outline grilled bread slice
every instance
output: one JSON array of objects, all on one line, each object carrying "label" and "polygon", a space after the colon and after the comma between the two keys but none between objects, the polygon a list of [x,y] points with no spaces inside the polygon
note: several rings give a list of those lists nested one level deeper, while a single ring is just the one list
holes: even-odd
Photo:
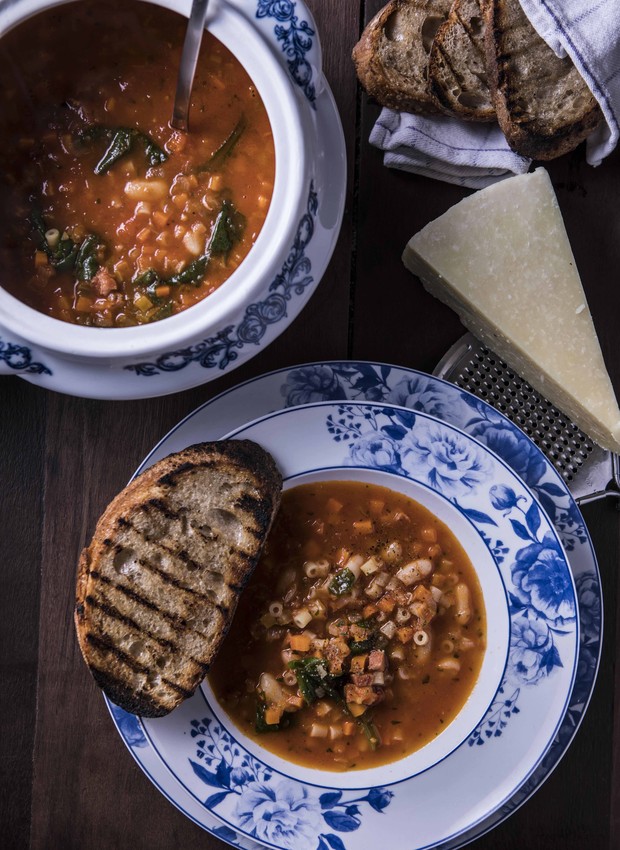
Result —
[{"label": "grilled bread slice", "polygon": [[432,43],[429,58],[428,83],[429,92],[439,110],[449,115],[471,121],[494,121],[496,116],[487,75],[481,0],[454,0],[447,19],[439,28]]},{"label": "grilled bread slice", "polygon": [[129,484],[110,504],[98,522],[91,544],[81,553],[78,570],[75,621],[80,649],[96,681],[114,703],[130,712],[149,717],[164,716],[192,693],[205,676],[231,622],[239,596],[257,562],[280,501],[282,478],[271,456],[254,442],[232,440],[197,444],[157,462]]},{"label": "grilled bread slice", "polygon": [[484,0],[485,43],[488,69],[498,121],[511,148],[520,154],[537,160],[549,160],[573,149],[591,133],[602,120],[602,111],[569,57],[558,58],[531,25],[517,0]]},{"label": "grilled bread slice", "polygon": [[427,81],[429,52],[436,31],[446,18],[451,4],[451,0],[391,0],[368,24],[353,51],[353,57],[359,81],[368,93],[383,106],[414,113],[437,113],[438,109],[429,95]]}]

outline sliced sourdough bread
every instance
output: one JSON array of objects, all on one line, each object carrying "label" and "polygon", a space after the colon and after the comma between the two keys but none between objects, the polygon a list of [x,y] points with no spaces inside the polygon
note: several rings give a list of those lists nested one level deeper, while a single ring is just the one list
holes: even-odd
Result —
[{"label": "sliced sourdough bread", "polygon": [[429,57],[428,88],[432,99],[440,111],[465,120],[486,122],[495,120],[495,111],[487,75],[481,0],[454,0],[446,21],[439,27],[432,44]]},{"label": "sliced sourdough bread", "polygon": [[602,113],[593,95],[569,58],[558,58],[531,25],[517,0],[483,0],[487,63],[495,108],[499,124],[511,148],[520,154],[537,160],[549,160],[573,149],[591,133],[602,120]]},{"label": "sliced sourdough bread", "polygon": [[112,701],[127,711],[149,717],[163,716],[192,694],[208,670],[230,625],[239,596],[256,565],[280,500],[282,478],[271,456],[253,442],[232,440],[197,444],[157,462],[128,485],[110,504],[98,522],[90,545],[81,554],[78,570],[75,621],[80,649],[96,681]]},{"label": "sliced sourdough bread", "polygon": [[359,81],[368,93],[382,105],[399,110],[416,113],[438,113],[437,108],[428,91],[428,60],[432,42],[437,30],[446,18],[452,0],[391,0],[368,24],[353,51],[353,57]]}]

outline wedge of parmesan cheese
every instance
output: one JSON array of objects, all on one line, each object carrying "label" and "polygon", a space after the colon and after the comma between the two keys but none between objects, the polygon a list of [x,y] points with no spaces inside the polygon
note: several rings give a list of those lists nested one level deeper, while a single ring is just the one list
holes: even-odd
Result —
[{"label": "wedge of parmesan cheese", "polygon": [[462,200],[411,238],[402,256],[406,267],[421,279],[428,291],[454,309],[469,330],[602,447],[620,452],[620,411],[606,367],[553,187],[546,171],[540,167],[533,173],[506,179]]}]

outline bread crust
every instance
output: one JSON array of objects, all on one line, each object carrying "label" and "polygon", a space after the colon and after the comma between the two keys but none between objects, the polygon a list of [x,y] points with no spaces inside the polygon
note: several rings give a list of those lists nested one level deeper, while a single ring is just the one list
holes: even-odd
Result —
[{"label": "bread crust", "polygon": [[[574,149],[601,123],[603,116],[596,100],[568,57],[559,59],[532,27],[517,0],[484,0],[485,44],[489,77],[498,122],[511,148],[520,155],[539,160],[550,160]],[[574,90],[574,109],[561,109],[557,103],[550,104],[554,93],[541,89],[543,75],[530,72],[527,79],[520,66],[528,60],[533,67],[544,67],[545,78],[557,81],[558,93],[565,83]],[[514,45],[521,35],[526,49],[515,50]]]},{"label": "bread crust", "polygon": [[[402,111],[423,114],[435,114],[439,112],[427,89],[428,53],[423,44],[423,28],[426,22],[437,19],[437,23],[446,18],[451,0],[391,0],[373,18],[366,27],[352,54],[358,78],[367,93],[383,106]],[[400,39],[397,48],[391,48],[388,36],[390,29],[399,15],[413,19],[412,26],[407,34],[407,41]],[[395,64],[391,64],[391,58],[409,59],[407,51],[415,49],[417,56],[415,61],[402,63],[407,70],[400,70]]]},{"label": "bread crust", "polygon": [[[164,716],[193,692],[205,676],[231,623],[237,601],[257,563],[280,501],[282,478],[271,455],[251,441],[228,440],[197,444],[156,462],[127,485],[106,508],[98,522],[89,547],[85,547],[79,558],[76,586],[75,626],[80,650],[97,683],[114,703],[129,712],[149,717]],[[204,492],[206,517],[221,518],[223,530],[206,529],[199,505]],[[174,500],[186,498],[196,501],[186,509]],[[131,558],[130,569],[124,574],[122,558]],[[190,621],[205,619],[200,628]],[[138,644],[142,648],[136,653],[131,650]],[[196,552],[204,555],[199,563]],[[206,493],[210,481],[213,489]]]}]

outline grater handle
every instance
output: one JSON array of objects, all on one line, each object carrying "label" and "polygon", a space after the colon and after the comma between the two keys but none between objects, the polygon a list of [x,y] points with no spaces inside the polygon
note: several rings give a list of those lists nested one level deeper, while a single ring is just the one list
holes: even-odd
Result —
[{"label": "grater handle", "polygon": [[617,500],[616,505],[620,511],[620,456],[616,454],[610,454],[611,464],[611,480],[605,489],[575,498],[575,500],[579,506],[601,500],[605,498],[613,498]]}]

